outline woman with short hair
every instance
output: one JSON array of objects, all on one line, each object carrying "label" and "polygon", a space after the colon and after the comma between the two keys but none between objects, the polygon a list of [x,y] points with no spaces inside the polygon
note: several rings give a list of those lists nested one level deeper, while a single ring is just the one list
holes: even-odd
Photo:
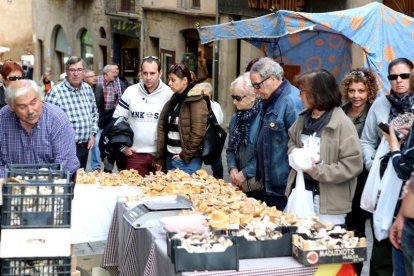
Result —
[{"label": "woman with short hair", "polygon": [[249,73],[245,73],[234,80],[230,86],[231,96],[237,112],[232,115],[229,127],[229,135],[228,146],[226,151],[227,155],[227,161],[230,178],[231,183],[241,189],[247,196],[255,198],[259,200],[264,200],[263,195],[263,185],[260,181],[256,180],[257,157],[256,144],[260,127],[262,104],[261,99],[257,97],[251,84]]},{"label": "woman with short hair", "polygon": [[[306,109],[301,113],[296,121],[289,130],[289,153],[298,148],[303,148],[312,138],[319,152],[320,160],[312,160],[312,167],[304,170],[305,188],[313,192],[315,213],[322,223],[341,224],[345,223],[345,215],[351,211],[353,197],[356,186],[356,179],[362,170],[362,155],[358,135],[352,122],[341,109],[341,94],[334,76],[325,69],[309,71],[300,75],[297,80],[297,85],[300,90],[300,96]],[[286,192],[289,196],[296,177],[297,171],[292,169],[289,174]]]}]

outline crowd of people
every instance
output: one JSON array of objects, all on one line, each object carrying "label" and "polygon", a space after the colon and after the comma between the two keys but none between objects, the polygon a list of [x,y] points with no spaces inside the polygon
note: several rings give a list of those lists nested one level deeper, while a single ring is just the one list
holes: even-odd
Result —
[{"label": "crowd of people", "polygon": [[[311,159],[311,166],[303,171],[305,188],[312,192],[314,211],[322,223],[344,224],[358,236],[365,236],[365,223],[372,215],[360,206],[366,182],[370,174],[380,173],[381,178],[386,170],[395,170],[395,181],[407,181],[406,185],[396,186],[401,192],[402,201],[395,202],[396,210],[388,210],[389,217],[393,220],[388,239],[374,237],[373,250],[370,262],[370,275],[413,275],[414,245],[414,173],[414,136],[411,115],[414,111],[414,64],[406,58],[395,59],[388,66],[388,77],[391,89],[389,94],[380,96],[376,74],[368,68],[351,69],[339,84],[332,73],[323,69],[310,70],[300,74],[291,82],[285,78],[283,68],[271,57],[252,59],[245,71],[230,84],[229,93],[235,108],[229,123],[226,156],[230,182],[248,195],[284,211],[298,172],[289,166],[289,155],[311,142],[316,146],[318,159]],[[78,168],[85,168],[91,151],[91,170],[100,170],[104,159],[104,172],[112,172],[115,163],[119,170],[134,169],[144,176],[160,170],[166,171],[178,168],[190,174],[202,168],[201,147],[207,129],[210,105],[219,123],[223,123],[223,111],[214,99],[211,84],[204,82],[198,83],[196,76],[185,64],[174,64],[164,73],[157,56],[147,56],[142,59],[139,72],[140,82],[132,85],[119,76],[118,64],[107,64],[98,77],[93,70],[86,69],[84,61],[78,57],[69,57],[60,81],[54,84],[50,68],[43,74],[39,83],[23,79],[24,71],[20,65],[12,61],[5,62],[1,68],[2,84],[0,88],[0,169],[0,177],[4,176],[4,167],[11,163],[59,163],[75,177]],[[386,155],[381,156],[381,166],[372,166],[381,143],[387,143]],[[223,178],[223,164],[221,158],[211,167],[215,178]],[[390,123],[389,129],[380,130],[378,126],[380,122]],[[395,129],[404,135],[402,139],[396,138]],[[163,83],[162,76],[166,72],[169,82]],[[359,275],[362,269],[361,263],[355,266]],[[112,145],[111,152],[106,147]]]}]

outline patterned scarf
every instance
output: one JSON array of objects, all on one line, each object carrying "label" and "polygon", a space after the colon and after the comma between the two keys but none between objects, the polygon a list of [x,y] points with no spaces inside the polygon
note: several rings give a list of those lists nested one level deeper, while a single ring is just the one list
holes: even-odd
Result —
[{"label": "patterned scarf", "polygon": [[247,145],[248,141],[249,128],[251,123],[256,116],[260,111],[262,106],[262,102],[258,97],[254,104],[250,109],[246,110],[238,110],[236,113],[236,124],[231,140],[234,146],[234,150],[237,155],[241,145]]},{"label": "patterned scarf", "polygon": [[414,108],[414,95],[410,93],[408,93],[402,96],[397,95],[392,89],[390,94],[386,96],[388,100],[391,104],[391,108],[389,116],[389,121],[390,121],[399,115],[408,112],[413,112]]}]

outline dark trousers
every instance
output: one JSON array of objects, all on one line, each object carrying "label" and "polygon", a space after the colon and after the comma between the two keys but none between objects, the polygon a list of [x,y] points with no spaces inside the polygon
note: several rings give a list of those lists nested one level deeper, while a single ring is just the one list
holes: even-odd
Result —
[{"label": "dark trousers", "polygon": [[220,158],[216,163],[211,165],[212,170],[213,174],[213,176],[217,179],[223,179],[223,168],[222,159],[220,156]]},{"label": "dark trousers", "polygon": [[[368,212],[360,208],[360,203],[361,197],[365,184],[368,175],[368,171],[364,169],[358,177],[357,181],[357,185],[354,197],[352,203],[352,211],[347,214],[345,222],[347,229],[355,231],[355,236],[360,237],[366,237],[365,231],[365,227],[366,221],[368,217]],[[359,263],[355,263],[354,265],[357,275],[361,275],[361,273],[363,266],[363,262]]]},{"label": "dark trousers", "polygon": [[285,208],[287,204],[287,197],[285,196],[279,196],[271,195],[267,194],[264,190],[264,200],[269,207],[275,206],[277,209],[283,211]]},{"label": "dark trousers", "polygon": [[[372,253],[370,261],[370,267],[369,276],[393,276],[392,253],[392,246],[388,238],[381,241],[376,240],[373,236],[373,244]],[[372,219],[371,221],[371,228],[372,226]],[[372,228],[373,234],[374,232]]]},{"label": "dark trousers", "polygon": [[80,168],[86,169],[86,167],[88,159],[89,150],[87,147],[87,143],[83,143],[81,144],[76,144],[76,155],[80,163]]}]

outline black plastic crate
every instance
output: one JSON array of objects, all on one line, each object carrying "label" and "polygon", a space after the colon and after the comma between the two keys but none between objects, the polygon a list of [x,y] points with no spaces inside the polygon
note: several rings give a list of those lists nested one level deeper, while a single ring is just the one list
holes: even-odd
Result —
[{"label": "black plastic crate", "polygon": [[16,169],[6,169],[6,175],[5,182],[2,189],[3,193],[3,202],[1,224],[1,228],[43,228],[70,227],[71,217],[71,202],[73,194],[73,185],[70,181],[70,175],[67,171],[36,169]]},{"label": "black plastic crate", "polygon": [[71,272],[71,257],[52,257],[50,258],[8,258],[0,259],[1,272],[0,275],[5,276],[66,276],[70,276]]},{"label": "black plastic crate", "polygon": [[[280,232],[283,234],[280,238],[273,240],[259,240],[251,241],[242,236],[236,236],[238,244],[238,253],[239,259],[262,258],[277,257],[292,256],[292,234],[296,233],[297,227],[295,226],[280,226],[275,228],[275,230]],[[231,233],[235,235],[235,233]]]},{"label": "black plastic crate", "polygon": [[40,169],[53,170],[62,170],[62,168],[60,164],[58,163],[41,163],[37,164],[7,164],[6,167],[6,171],[21,170],[36,170]]}]

